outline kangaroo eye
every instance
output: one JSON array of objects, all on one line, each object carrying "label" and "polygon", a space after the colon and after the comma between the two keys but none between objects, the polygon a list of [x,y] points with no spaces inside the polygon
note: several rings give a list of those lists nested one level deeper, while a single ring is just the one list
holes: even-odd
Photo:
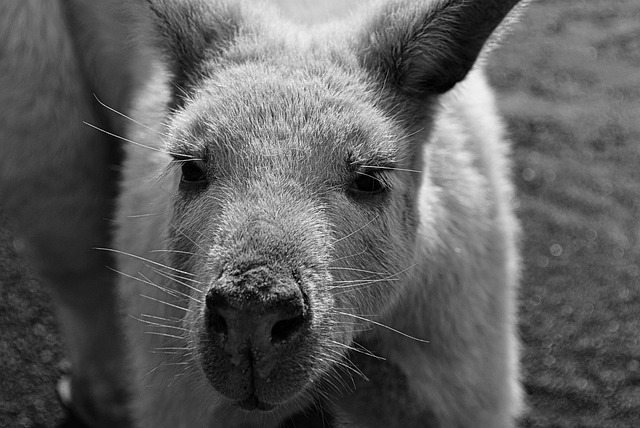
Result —
[{"label": "kangaroo eye", "polygon": [[366,173],[359,172],[357,177],[353,181],[351,185],[350,190],[355,193],[372,195],[381,193],[386,190],[386,186],[375,171],[370,171]]},{"label": "kangaroo eye", "polygon": [[183,162],[182,167],[182,173],[181,182],[187,184],[201,184],[206,183],[207,179],[204,162],[196,160],[188,160]]}]

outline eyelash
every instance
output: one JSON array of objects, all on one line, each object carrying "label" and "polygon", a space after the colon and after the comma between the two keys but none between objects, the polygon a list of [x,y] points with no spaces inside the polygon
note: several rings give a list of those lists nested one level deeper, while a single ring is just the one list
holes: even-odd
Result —
[{"label": "eyelash", "polygon": [[353,180],[350,185],[349,190],[353,193],[362,196],[372,196],[379,195],[387,191],[390,187],[382,171],[373,169],[366,172],[356,172],[357,176]]},{"label": "eyelash", "polygon": [[193,189],[205,186],[208,182],[207,171],[207,165],[205,161],[201,159],[194,158],[190,156],[174,156],[174,164],[181,168],[180,188],[184,190],[193,190]]}]

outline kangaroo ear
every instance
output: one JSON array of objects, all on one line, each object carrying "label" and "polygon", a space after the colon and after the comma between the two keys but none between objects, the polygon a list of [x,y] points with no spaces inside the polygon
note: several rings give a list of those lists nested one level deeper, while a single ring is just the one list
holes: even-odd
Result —
[{"label": "kangaroo ear", "polygon": [[411,98],[421,98],[446,92],[463,79],[472,67],[486,42],[503,19],[519,0],[425,0],[419,1],[395,1],[387,4],[370,20],[359,46],[361,65],[370,71],[379,81]]},{"label": "kangaroo ear", "polygon": [[209,2],[197,0],[147,0],[155,26],[154,43],[164,54],[172,74],[174,87],[174,102],[179,106],[192,91],[195,85],[207,74],[207,70],[224,49],[233,43],[242,26],[242,16],[237,3],[217,2]]}]

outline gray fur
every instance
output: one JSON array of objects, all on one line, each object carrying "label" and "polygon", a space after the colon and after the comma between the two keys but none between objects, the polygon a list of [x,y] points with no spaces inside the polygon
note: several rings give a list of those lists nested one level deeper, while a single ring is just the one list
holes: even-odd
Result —
[{"label": "gray fur", "polygon": [[[511,194],[501,128],[480,70],[469,73],[486,40],[514,2],[465,2],[385,3],[342,30],[318,28],[300,33],[268,12],[263,22],[253,6],[223,16],[230,31],[193,53],[172,35],[170,28],[182,28],[183,14],[155,10],[168,45],[169,68],[175,82],[189,81],[181,95],[169,95],[167,103],[178,107],[165,123],[166,145],[176,165],[157,183],[139,177],[171,161],[169,156],[131,149],[121,200],[119,249],[169,265],[196,279],[199,293],[171,282],[126,255],[119,258],[124,271],[192,296],[187,299],[158,291],[153,297],[186,309],[148,303],[136,295],[153,292],[139,281],[123,279],[121,289],[130,313],[183,320],[184,339],[144,336],[139,322],[130,321],[128,330],[135,343],[134,366],[159,368],[138,380],[142,385],[137,413],[142,426],[194,426],[219,423],[229,426],[273,426],[312,402],[320,403],[349,426],[511,426],[518,412],[517,345],[514,329],[514,295],[517,278],[516,227],[510,207]],[[245,266],[259,266],[279,281],[290,281],[289,270],[300,271],[302,292],[308,298],[312,315],[304,333],[270,371],[262,372],[256,347],[254,364],[238,371],[225,359],[226,337],[208,334],[204,296],[209,289],[226,290],[253,301],[248,290],[222,279],[245,274]],[[374,174],[388,189],[373,196],[353,191],[354,183],[364,174]],[[181,164],[202,169],[204,180],[197,185],[179,184]],[[267,413],[239,411],[232,403],[251,397],[272,410]],[[149,350],[172,345],[189,351],[174,357],[150,356]],[[383,363],[349,349],[361,346],[386,359]],[[149,250],[168,248],[175,254],[160,258]],[[165,231],[164,236],[148,237],[148,229]],[[152,216],[134,221],[127,217],[153,212]],[[438,96],[468,76],[465,81],[444,96]],[[141,129],[135,140],[148,138],[148,132]],[[174,65],[192,60],[178,72]],[[196,47],[205,39],[193,35]],[[184,79],[184,70],[197,70]]]}]

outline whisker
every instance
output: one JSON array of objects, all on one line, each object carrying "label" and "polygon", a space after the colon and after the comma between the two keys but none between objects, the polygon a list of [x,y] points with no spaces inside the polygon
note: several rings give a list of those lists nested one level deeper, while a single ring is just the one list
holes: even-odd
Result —
[{"label": "whisker", "polygon": [[406,135],[405,138],[410,138],[424,131],[426,129],[423,127],[420,128],[411,133]]},{"label": "whisker", "polygon": [[335,262],[343,260],[354,257],[357,257],[363,254],[367,254],[367,250],[366,250],[361,251],[361,252],[349,255],[334,259],[333,261]]},{"label": "whisker", "polygon": [[94,92],[94,97],[99,104],[110,111],[130,121],[156,133],[164,137],[168,137],[168,134],[160,131],[152,127],[140,122],[121,112],[107,105],[101,101]]},{"label": "whisker", "polygon": [[395,273],[387,275],[387,277],[374,279],[368,279],[368,278],[352,280],[338,280],[333,282],[337,284],[353,284],[348,286],[337,286],[334,288],[351,288],[356,286],[361,287],[376,283],[382,282],[393,281],[397,281],[401,279],[397,277],[418,265],[418,263],[413,263],[413,264]]},{"label": "whisker", "polygon": [[172,249],[158,249],[156,250],[151,250],[150,253],[164,253],[181,254],[188,255],[192,256],[197,254],[189,251],[185,251]]},{"label": "whisker", "polygon": [[[206,249],[202,247],[195,241],[179,228],[174,226],[173,228],[176,232],[180,234],[188,240],[197,248],[206,254]],[[202,232],[198,231],[203,237]]]},{"label": "whisker", "polygon": [[383,170],[389,170],[406,172],[417,173],[422,173],[422,171],[417,170],[409,169],[394,167],[377,166],[369,165],[360,165],[361,168],[369,168]]},{"label": "whisker", "polygon": [[176,351],[192,351],[192,349],[188,347],[158,347],[160,348],[155,348],[155,350],[159,350]]},{"label": "whisker", "polygon": [[176,290],[170,288],[164,287],[151,281],[150,279],[140,272],[137,273],[141,278],[136,277],[117,270],[110,267],[106,267],[109,269],[121,275],[134,280],[142,283],[148,285],[152,286],[174,297],[184,297],[192,300],[198,303],[200,301],[196,299],[189,295]]},{"label": "whisker", "polygon": [[376,180],[377,180],[377,177],[374,176],[360,171],[356,171],[356,173],[362,176],[368,177],[373,179]]},{"label": "whisker", "polygon": [[137,321],[144,323],[145,325],[157,327],[168,328],[188,332],[191,331],[183,327],[166,325],[158,323],[156,323],[138,318],[132,315],[129,315],[129,317]]},{"label": "whisker", "polygon": [[84,124],[107,135],[108,135],[126,142],[149,150],[154,151],[165,154],[168,154],[174,156],[179,156],[179,154],[170,152],[164,149],[161,149],[143,144],[105,130],[97,126],[83,120],[83,124]]},{"label": "whisker", "polygon": [[[161,271],[164,275],[168,275],[170,280],[171,279],[173,280],[178,279],[183,281],[187,281],[198,285],[202,284],[202,282],[195,279],[186,277],[175,273],[163,272],[154,267],[148,265],[144,265],[155,272],[159,274],[160,274]],[[190,274],[188,275],[192,275],[196,276],[194,274]]]},{"label": "whisker", "polygon": [[159,299],[153,298],[153,297],[142,294],[140,294],[141,297],[146,298],[153,301],[181,310],[186,312],[190,312],[190,309],[186,308],[163,301]]},{"label": "whisker", "polygon": [[[334,368],[338,367],[343,369],[348,372],[353,373],[361,377],[365,380],[369,380],[365,374],[354,364],[347,359],[342,358],[342,355],[338,358],[333,358],[325,356],[317,359],[320,361],[328,361],[333,364]],[[346,387],[346,385],[341,377],[337,378],[341,384]]]},{"label": "whisker", "polygon": [[152,260],[120,250],[100,247],[93,247],[95,250],[111,252],[133,258],[139,260],[173,271],[190,276],[194,276],[194,274],[174,268]]},{"label": "whisker", "polygon": [[[164,277],[181,285],[199,293],[200,294],[204,294],[202,291],[171,276],[162,272],[152,268],[156,274],[160,275]],[[187,297],[192,300],[196,302],[199,302],[199,300],[185,293],[170,289],[171,290],[176,293],[177,293],[182,296]],[[141,276],[143,275],[139,273]]]},{"label": "whisker", "polygon": [[340,291],[333,292],[334,296],[339,296],[343,294],[352,292],[352,290],[359,291],[369,286],[373,286],[377,282],[389,283],[387,281],[397,281],[397,279],[393,279],[391,280],[383,280],[375,281],[359,284],[354,284],[344,285],[332,287],[332,288],[340,290]]},{"label": "whisker", "polygon": [[126,218],[141,218],[155,216],[159,215],[161,213],[149,213],[145,214],[129,215],[126,216]]},{"label": "whisker", "polygon": [[156,319],[157,320],[169,322],[181,322],[184,320],[181,318],[170,318],[162,317],[154,315],[146,314],[142,314],[139,316],[146,318]]},{"label": "whisker", "polygon": [[167,333],[152,331],[146,331],[143,333],[148,334],[160,336],[172,338],[180,340],[185,340],[185,338],[180,336],[172,335]]},{"label": "whisker", "polygon": [[399,279],[397,278],[362,278],[364,279],[344,280],[334,280],[333,283],[338,284],[361,284],[363,285],[382,281],[386,281],[390,280],[392,281],[396,281]]},{"label": "whisker", "polygon": [[[354,387],[355,387],[355,382],[351,374],[355,374],[357,375],[366,381],[369,381],[368,377],[363,373],[360,369],[347,355],[343,355],[332,349],[331,352],[337,355],[339,359],[341,364],[333,367],[335,373],[335,369],[339,369],[343,370],[349,376]],[[338,375],[338,378],[341,384],[346,388],[348,387],[342,378],[343,377]]]},{"label": "whisker", "polygon": [[346,349],[366,355],[382,361],[386,361],[386,358],[377,355],[372,352],[361,345],[354,342],[353,343],[359,347],[357,347],[348,345],[335,341],[331,340],[329,341],[337,345]]},{"label": "whisker", "polygon": [[369,225],[375,221],[379,218],[379,215],[377,215],[372,219],[370,220],[359,228],[333,242],[333,244],[334,244],[350,237],[362,230]]},{"label": "whisker", "polygon": [[162,364],[162,362],[160,362],[153,368],[144,375],[143,379],[147,379],[148,377],[149,376],[159,369],[159,368]]},{"label": "whisker", "polygon": [[190,96],[190,94],[181,86],[175,82],[172,82],[172,84],[182,95],[185,100],[189,98]]},{"label": "whisker", "polygon": [[363,269],[346,267],[336,266],[331,266],[327,268],[329,269],[327,270],[342,270],[351,271],[370,274],[375,275],[389,275],[389,273],[387,272],[379,272],[371,271]]},{"label": "whisker", "polygon": [[375,325],[386,329],[400,335],[419,342],[424,343],[429,343],[429,341],[424,339],[417,338],[408,334],[376,321],[362,317],[357,315],[339,311],[335,311],[333,312],[343,315],[348,316],[367,322],[371,323]]}]

